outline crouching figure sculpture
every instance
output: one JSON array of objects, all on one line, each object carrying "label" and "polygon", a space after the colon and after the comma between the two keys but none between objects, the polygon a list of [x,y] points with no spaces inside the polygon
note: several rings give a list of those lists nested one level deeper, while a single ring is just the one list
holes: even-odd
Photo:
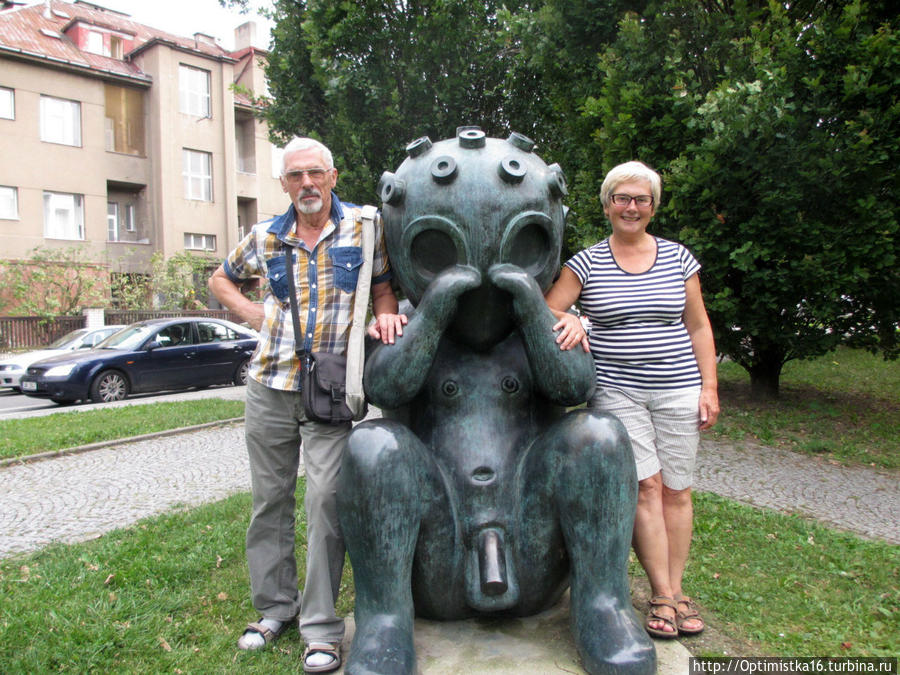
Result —
[{"label": "crouching figure sculpture", "polygon": [[344,457],[338,494],[340,519],[354,571],[356,632],[347,663],[347,673],[415,673],[414,614],[441,621],[483,615],[527,616],[550,608],[571,585],[571,629],[584,666],[591,673],[654,673],[655,648],[635,618],[630,599],[626,570],[638,485],[626,432],[615,417],[582,409],[566,413],[564,407],[586,401],[594,387],[593,362],[583,350],[560,351],[551,328],[555,322],[542,297],[558,269],[565,216],[565,179],[558,165],[548,166],[533,152],[533,142],[517,133],[506,140],[487,138],[478,127],[461,127],[456,138],[434,143],[426,137],[413,142],[396,174],[385,173],[380,183],[386,239],[395,275],[415,310],[397,343],[375,347],[365,369],[367,395],[384,413],[384,419],[363,422],[352,431]]}]

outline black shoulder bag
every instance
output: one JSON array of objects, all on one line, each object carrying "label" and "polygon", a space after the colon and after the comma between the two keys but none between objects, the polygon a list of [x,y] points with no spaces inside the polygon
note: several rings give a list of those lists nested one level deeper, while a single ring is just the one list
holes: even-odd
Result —
[{"label": "black shoulder bag", "polygon": [[297,305],[291,248],[287,243],[283,245],[289,286],[291,311],[294,331],[295,352],[301,364],[301,396],[306,415],[309,419],[330,424],[342,424],[352,421],[354,416],[345,401],[347,364],[345,355],[323,352],[308,352],[300,348],[302,334]]}]

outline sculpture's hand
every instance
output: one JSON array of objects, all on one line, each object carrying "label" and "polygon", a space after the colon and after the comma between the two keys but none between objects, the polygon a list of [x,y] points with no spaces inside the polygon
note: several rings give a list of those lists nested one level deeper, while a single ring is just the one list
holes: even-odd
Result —
[{"label": "sculpture's hand", "polygon": [[429,322],[436,322],[443,330],[457,309],[457,300],[462,294],[481,285],[482,281],[481,274],[475,267],[456,265],[442,270],[429,285],[418,306],[416,314],[421,315]]},{"label": "sculpture's hand", "polygon": [[439,342],[456,311],[458,298],[467,291],[479,286],[482,280],[481,275],[475,268],[464,266],[454,266],[439,273],[429,286],[404,330],[404,338],[392,344],[379,344],[367,359],[364,378],[365,391],[372,403],[381,408],[395,409],[409,402],[421,389],[435,356]]},{"label": "sculpture's hand", "polygon": [[520,305],[536,302],[543,303],[543,295],[534,278],[521,268],[509,263],[493,264],[488,271],[488,277],[498,287],[508,292],[513,296],[517,312]]},{"label": "sculpture's hand", "polygon": [[513,310],[534,376],[536,386],[552,401],[565,405],[573,405],[588,400],[595,386],[592,356],[580,350],[562,350],[557,343],[553,328],[558,322],[546,303],[536,281],[523,269],[510,264],[496,264],[489,269],[488,276],[495,285],[511,294],[513,298]]}]

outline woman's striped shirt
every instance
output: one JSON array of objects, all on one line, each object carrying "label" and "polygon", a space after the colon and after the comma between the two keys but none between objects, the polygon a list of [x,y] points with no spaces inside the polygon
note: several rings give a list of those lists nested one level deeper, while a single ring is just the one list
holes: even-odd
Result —
[{"label": "woman's striped shirt", "polygon": [[657,249],[656,260],[650,269],[640,274],[631,274],[621,269],[614,259],[607,239],[573,256],[566,264],[581,281],[582,289],[579,299],[582,310],[591,322],[590,345],[595,364],[597,385],[650,390],[675,389],[701,385],[701,381],[691,341],[682,319],[686,301],[685,281],[700,270],[700,264],[685,247],[677,243],[656,237]]}]

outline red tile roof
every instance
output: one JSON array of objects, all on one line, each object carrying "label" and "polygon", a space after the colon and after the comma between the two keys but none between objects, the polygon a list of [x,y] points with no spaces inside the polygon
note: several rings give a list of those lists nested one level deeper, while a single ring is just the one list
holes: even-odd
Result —
[{"label": "red tile roof", "polygon": [[[42,60],[56,66],[80,69],[101,76],[123,78],[149,83],[151,78],[140,70],[131,60],[133,56],[157,44],[161,44],[217,60],[233,61],[231,54],[220,46],[190,37],[177,36],[131,20],[128,15],[85,2],[73,3],[51,0],[49,13],[46,2],[0,11],[0,55]],[[130,50],[123,60],[92,53],[79,49],[70,37],[79,25],[92,25],[133,36]]]}]

